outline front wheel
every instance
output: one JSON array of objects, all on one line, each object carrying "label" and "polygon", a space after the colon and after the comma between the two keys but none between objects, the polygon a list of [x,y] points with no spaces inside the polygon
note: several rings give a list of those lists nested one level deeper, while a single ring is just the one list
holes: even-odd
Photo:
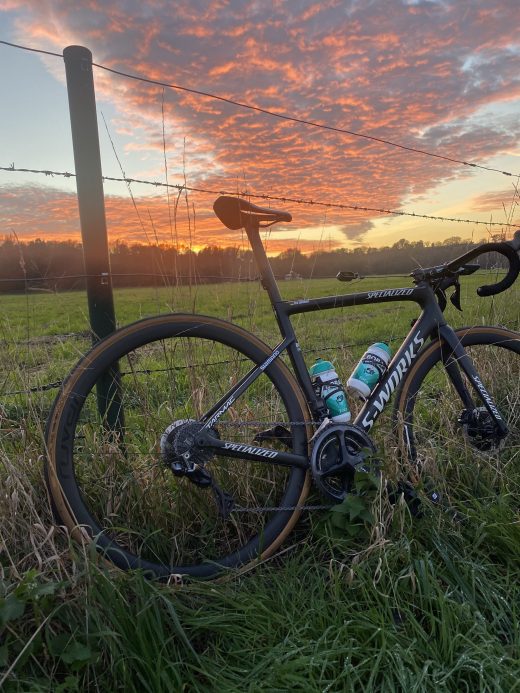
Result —
[{"label": "front wheel", "polygon": [[[70,531],[96,544],[97,548],[121,569],[138,568],[163,580],[174,574],[210,577],[226,568],[241,566],[273,553],[294,526],[310,486],[307,470],[224,456],[207,447],[196,454],[196,473],[186,474],[170,460],[178,459],[187,440],[199,431],[199,420],[247,373],[272,353],[262,341],[236,326],[214,318],[191,315],[165,315],[140,321],[119,330],[99,343],[76,365],[54,404],[47,426],[47,474],[51,495],[61,519]],[[223,413],[210,432],[215,437],[242,445],[254,445],[259,432],[275,429],[285,432],[261,444],[307,456],[307,408],[299,387],[285,365],[278,359]]]},{"label": "front wheel", "polygon": [[[474,401],[474,409],[470,411],[463,405],[444,364],[441,344],[437,339],[424,349],[410,370],[397,395],[394,414],[401,456],[412,465],[412,476],[417,472],[426,475],[440,490],[445,482],[447,487],[456,485],[461,476],[464,483],[477,483],[480,470],[484,476],[483,480],[488,484],[500,479],[506,480],[513,465],[519,463],[520,453],[520,334],[496,327],[472,327],[455,330],[456,335],[470,357],[482,382],[494,401],[508,428],[508,435],[502,439],[482,400],[463,374],[463,380]],[[485,459],[493,461],[489,466],[481,464]]]}]

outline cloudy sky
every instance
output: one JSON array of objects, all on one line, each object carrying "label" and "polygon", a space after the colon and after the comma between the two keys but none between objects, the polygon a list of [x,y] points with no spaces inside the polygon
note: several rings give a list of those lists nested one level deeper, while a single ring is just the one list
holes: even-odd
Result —
[{"label": "cloudy sky", "polygon": [[[92,50],[94,62],[122,71],[215,94],[255,106],[513,173],[520,174],[520,16],[518,0],[256,0],[250,2],[234,0],[111,0],[0,0],[0,39],[61,54],[64,47],[77,43]],[[121,177],[121,166],[128,177],[174,183],[217,190],[243,191],[484,221],[520,223],[520,209],[515,204],[515,178],[417,154],[369,140],[289,122],[189,93],[137,82],[94,68],[104,175]],[[63,60],[0,45],[0,87],[1,91],[0,166],[74,171]],[[270,234],[270,251],[297,246],[305,252],[321,247],[391,244],[400,238],[438,240],[453,236],[481,238],[501,227],[458,224],[350,210],[272,203],[293,212],[294,222]],[[198,248],[208,244],[234,245],[243,242],[238,233],[224,230],[211,211],[215,194],[193,193],[178,200],[176,228],[171,219],[178,194],[133,183],[131,189],[137,210],[124,183],[105,183],[109,239],[167,241],[175,237]],[[21,238],[80,238],[74,180],[0,171],[0,233],[16,233]]]}]

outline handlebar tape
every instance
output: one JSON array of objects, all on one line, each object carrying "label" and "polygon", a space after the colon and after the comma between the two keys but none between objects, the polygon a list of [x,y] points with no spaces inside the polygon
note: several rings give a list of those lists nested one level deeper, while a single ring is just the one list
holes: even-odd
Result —
[{"label": "handlebar tape", "polygon": [[483,297],[498,294],[510,287],[516,280],[520,272],[520,259],[517,252],[516,245],[520,248],[520,233],[517,232],[513,241],[509,242],[491,243],[484,244],[478,247],[466,254],[449,263],[449,267],[453,269],[457,269],[462,265],[480,255],[490,252],[496,252],[506,257],[509,262],[509,270],[505,277],[499,282],[495,284],[481,286],[477,290],[477,294]]}]

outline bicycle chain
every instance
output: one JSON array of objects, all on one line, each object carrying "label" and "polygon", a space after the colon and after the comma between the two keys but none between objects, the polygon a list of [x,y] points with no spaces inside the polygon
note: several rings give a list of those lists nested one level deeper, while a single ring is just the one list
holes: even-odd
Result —
[{"label": "bicycle chain", "polygon": [[229,512],[234,513],[244,513],[248,512],[258,514],[265,512],[271,512],[295,510],[317,511],[320,510],[329,510],[335,505],[303,505],[299,506],[277,506],[255,507],[251,508],[240,506],[234,508]]},{"label": "bicycle chain", "polygon": [[[304,505],[282,506],[259,506],[250,508],[242,506],[236,506],[229,512],[234,513],[248,513],[258,514],[270,512],[289,511],[295,510],[306,511],[330,510],[335,504],[323,505]],[[296,426],[311,425],[320,426],[324,421],[314,421],[302,421],[296,422],[288,421],[253,421],[219,422],[218,426],[263,426],[267,425],[274,426],[278,425],[283,426]]]},{"label": "bicycle chain", "polygon": [[306,421],[301,421],[297,422],[289,421],[222,421],[217,422],[216,426],[262,426],[269,425],[273,426],[278,425],[284,426],[299,425],[301,426],[306,425],[320,425],[323,421],[317,421],[310,420]]}]

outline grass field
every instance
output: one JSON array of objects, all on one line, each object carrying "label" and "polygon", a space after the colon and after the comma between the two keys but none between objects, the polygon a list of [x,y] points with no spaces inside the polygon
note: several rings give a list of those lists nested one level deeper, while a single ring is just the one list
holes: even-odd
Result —
[{"label": "grass field", "polygon": [[[35,294],[0,297],[0,489],[0,687],[8,691],[288,691],[520,691],[520,448],[513,449],[503,467],[494,455],[467,457],[448,441],[444,506],[426,506],[422,519],[413,519],[402,501],[392,507],[383,492],[364,496],[371,509],[364,522],[352,512],[330,532],[332,513],[307,513],[277,556],[243,576],[230,576],[222,583],[193,583],[180,588],[168,588],[145,581],[140,574],[122,574],[100,563],[53,525],[42,474],[43,430],[58,384],[89,344],[85,294]],[[398,303],[296,316],[294,321],[308,365],[319,355],[332,359],[344,382],[369,343],[386,339],[396,349],[418,311],[414,304]],[[274,346],[278,339],[271,309],[258,283],[116,291],[116,310],[120,326],[142,317],[170,311],[204,313],[236,322]],[[462,281],[462,315],[449,305],[446,313],[452,325],[497,324],[520,330],[519,285],[493,299],[477,299],[475,287],[494,278],[477,274]],[[283,282],[281,289],[285,298],[301,298],[345,291],[408,285],[407,279],[388,278],[347,285],[328,280]],[[392,480],[398,475],[398,461],[390,440],[389,415],[384,414],[377,439],[384,452],[384,472]],[[434,408],[430,413],[432,430],[440,423]]]}]

